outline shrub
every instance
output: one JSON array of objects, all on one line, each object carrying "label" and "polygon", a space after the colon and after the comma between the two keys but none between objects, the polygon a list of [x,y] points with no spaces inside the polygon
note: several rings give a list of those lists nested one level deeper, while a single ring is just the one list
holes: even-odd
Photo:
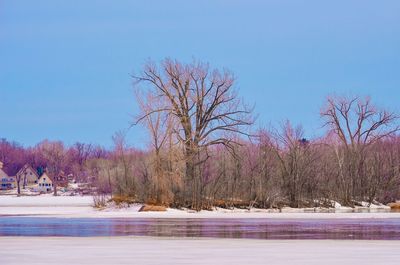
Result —
[{"label": "shrub", "polygon": [[96,208],[102,208],[106,207],[107,203],[107,195],[103,194],[94,194],[93,197],[93,206]]}]

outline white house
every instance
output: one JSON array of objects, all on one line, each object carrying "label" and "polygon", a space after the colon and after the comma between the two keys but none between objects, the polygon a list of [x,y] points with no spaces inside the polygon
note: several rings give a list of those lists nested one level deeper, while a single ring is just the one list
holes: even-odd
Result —
[{"label": "white house", "polygon": [[21,177],[20,178],[20,185],[25,186],[23,187],[28,186],[36,184],[39,178],[39,177],[36,172],[29,164],[26,164],[18,171],[17,176]]},{"label": "white house", "polygon": [[40,192],[49,192],[53,190],[53,182],[51,178],[45,173],[38,179],[37,184],[38,182],[37,190]]},{"label": "white house", "polygon": [[0,189],[4,190],[8,189],[12,189],[16,187],[16,181],[15,177],[11,177],[6,174],[3,170],[3,164],[4,163],[0,162]]}]

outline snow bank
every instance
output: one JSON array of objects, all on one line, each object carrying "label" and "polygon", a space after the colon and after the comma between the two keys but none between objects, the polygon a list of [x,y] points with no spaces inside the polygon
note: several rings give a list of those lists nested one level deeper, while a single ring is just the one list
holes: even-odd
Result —
[{"label": "snow bank", "polygon": [[91,196],[55,196],[49,195],[31,196],[0,196],[0,215],[17,215],[32,216],[81,218],[304,218],[308,219],[315,218],[400,218],[400,212],[395,213],[387,212],[380,212],[379,209],[371,209],[371,212],[361,213],[351,212],[355,209],[330,209],[308,208],[303,209],[283,208],[282,210],[260,209],[253,209],[249,210],[241,209],[235,209],[231,210],[227,209],[217,208],[213,211],[202,211],[198,212],[174,209],[169,209],[165,212],[138,212],[142,205],[138,204],[123,208],[111,207],[101,210],[92,208],[93,201]]},{"label": "snow bank", "polygon": [[9,265],[18,264],[54,264],[61,265],[80,264],[84,265],[93,264],[99,265],[106,264],[140,264],[144,265],[157,264],[216,264],[221,265],[250,264],[254,265],[261,264],[322,264],[326,265],[335,264],[345,265],[350,264],[383,264],[390,265],[399,264],[400,256],[400,241],[341,241],[289,240],[285,241],[263,240],[229,239],[185,239],[141,237],[79,238],[64,237],[66,238],[48,237],[37,238],[31,237],[0,237],[0,248],[2,252],[0,263]]},{"label": "snow bank", "polygon": [[21,196],[19,197],[14,195],[0,196],[0,207],[44,207],[57,207],[61,206],[86,207],[93,205],[93,201],[92,196],[54,196],[51,194],[42,194],[44,195],[32,196]]}]

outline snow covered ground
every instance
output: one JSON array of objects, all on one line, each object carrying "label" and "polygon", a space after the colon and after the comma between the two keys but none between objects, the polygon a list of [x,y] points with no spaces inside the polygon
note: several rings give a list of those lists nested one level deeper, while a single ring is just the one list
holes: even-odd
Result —
[{"label": "snow covered ground", "polygon": [[317,209],[318,212],[314,212],[314,209],[296,209],[286,208],[279,212],[277,210],[253,209],[251,211],[238,209],[232,210],[222,209],[218,209],[214,211],[207,211],[195,212],[173,209],[169,209],[165,212],[138,212],[141,205],[133,205],[128,208],[119,208],[113,207],[102,210],[92,208],[93,201],[91,196],[55,196],[49,195],[31,196],[22,196],[20,197],[8,195],[0,196],[0,215],[22,215],[35,216],[58,217],[85,217],[89,218],[96,217],[111,217],[120,218],[131,217],[154,218],[400,218],[400,212],[395,213],[391,212],[378,212],[359,213],[349,212],[348,208],[340,209],[336,209],[336,213],[328,212],[324,212],[324,209]]},{"label": "snow covered ground", "polygon": [[345,265],[350,264],[383,264],[388,265],[400,263],[400,241],[342,241],[290,240],[284,241],[264,240],[228,239],[186,239],[164,238],[134,237],[110,237],[82,238],[66,237],[62,238],[52,237],[0,237],[0,264],[8,265],[19,264],[55,264],[60,265],[69,264],[139,264],[143,265],[158,264],[231,264],[322,264],[326,265],[335,264]]}]

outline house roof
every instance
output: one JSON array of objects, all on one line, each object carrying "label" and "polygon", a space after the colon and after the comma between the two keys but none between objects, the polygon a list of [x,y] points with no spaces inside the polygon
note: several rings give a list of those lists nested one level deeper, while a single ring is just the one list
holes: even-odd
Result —
[{"label": "house roof", "polygon": [[48,175],[47,174],[46,172],[44,173],[40,176],[38,180],[39,180],[44,177],[46,177],[52,182],[53,182],[53,178]]},{"label": "house roof", "polygon": [[36,170],[33,169],[29,164],[25,164],[17,173],[16,175],[22,174],[28,170],[32,170],[30,171],[33,172],[37,177],[38,179],[39,177],[36,171]]}]

